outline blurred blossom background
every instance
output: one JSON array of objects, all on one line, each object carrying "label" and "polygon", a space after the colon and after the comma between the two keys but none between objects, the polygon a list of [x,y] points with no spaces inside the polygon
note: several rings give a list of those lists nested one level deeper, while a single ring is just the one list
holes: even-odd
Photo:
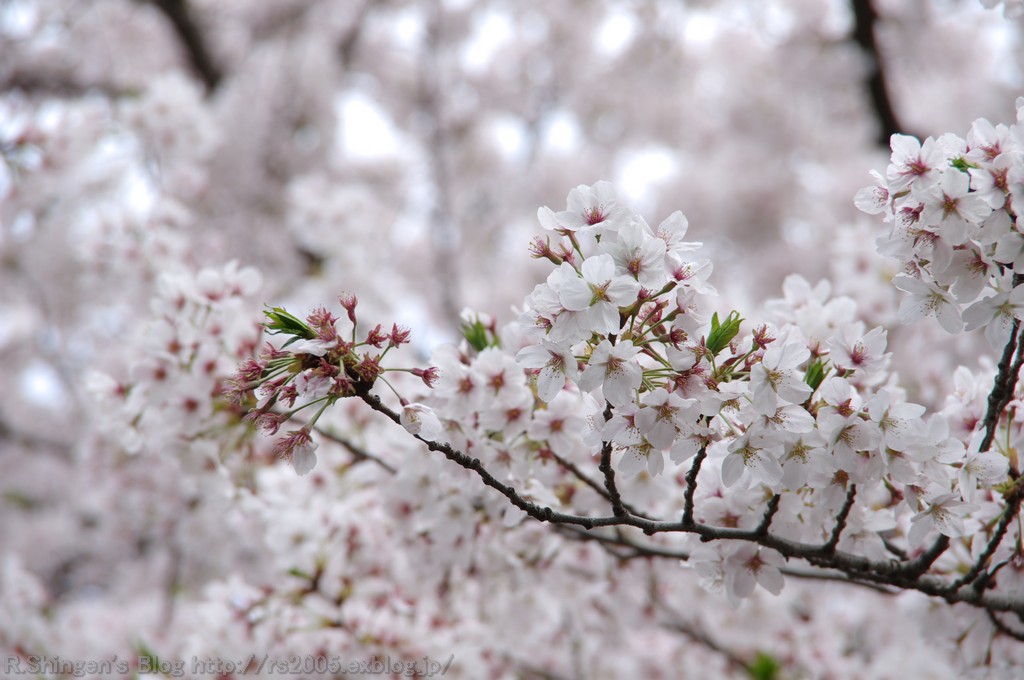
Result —
[{"label": "blurred blossom background", "polygon": [[[1021,23],[972,0],[0,0],[0,376],[0,655],[59,654],[69,657],[242,652],[277,643],[280,653],[330,650],[436,654],[452,649],[469,678],[502,617],[466,605],[437,604],[445,595],[416,596],[423,620],[396,619],[419,579],[441,578],[442,569],[409,557],[387,501],[373,498],[371,473],[298,480],[268,458],[267,445],[230,429],[210,398],[219,380],[256,347],[263,303],[307,311],[350,290],[366,318],[397,321],[413,328],[413,358],[426,359],[438,343],[458,340],[459,313],[467,306],[504,322],[550,268],[528,257],[539,205],[561,210],[570,188],[606,179],[654,226],[677,209],[689,218],[688,240],[704,241],[724,307],[753,318],[793,272],[856,300],[867,324],[891,323],[898,300],[889,282],[897,266],[874,252],[883,224],[856,211],[852,196],[889,163],[888,134],[965,135],[975,118],[1011,124],[1023,85]],[[889,334],[899,370],[917,400],[940,408],[957,362],[975,366],[990,349],[971,336],[948,337],[931,321],[912,333],[894,327]],[[330,605],[300,609],[285,575],[322,568],[364,598],[340,630],[309,632],[310,611],[329,618]],[[730,663],[707,649],[685,653],[655,634],[604,671],[647,673],[644,659],[700,659],[729,678]],[[857,624],[876,604],[834,608],[862,637],[861,668],[884,667],[887,628]],[[401,447],[355,410],[334,415],[337,430],[386,452]],[[525,622],[556,606],[543,597],[581,597],[567,575],[531,592]],[[511,677],[534,677],[519,653],[534,644],[526,622],[494,658],[516,658]],[[943,678],[943,663],[922,652],[913,663]],[[794,618],[818,596],[788,595]],[[738,632],[739,645],[755,648],[762,633]],[[738,613],[707,614],[723,631]],[[338,542],[348,541],[342,565],[328,559]],[[907,650],[927,649],[919,639],[896,637]],[[350,455],[340,447],[320,454],[337,462]],[[847,643],[817,640],[824,650]]]}]

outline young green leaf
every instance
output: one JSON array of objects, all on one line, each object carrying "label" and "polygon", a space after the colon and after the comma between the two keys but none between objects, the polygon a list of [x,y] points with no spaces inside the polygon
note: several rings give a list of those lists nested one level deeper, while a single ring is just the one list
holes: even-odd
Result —
[{"label": "young green leaf", "polygon": [[263,311],[269,321],[263,324],[269,334],[273,335],[282,334],[295,336],[289,343],[298,338],[309,339],[316,337],[315,332],[304,322],[280,307],[273,307]]},{"label": "young green leaf", "polygon": [[805,381],[814,391],[818,388],[828,373],[830,369],[825,369],[828,362],[818,358],[809,366],[805,374]]},{"label": "young green leaf", "polygon": [[734,310],[727,316],[725,320],[720,322],[717,313],[713,315],[711,323],[711,331],[708,335],[706,343],[707,348],[711,351],[712,355],[716,355],[729,345],[739,332],[741,324],[743,320],[740,316],[738,312]]},{"label": "young green leaf", "polygon": [[477,351],[481,351],[490,345],[487,331],[483,324],[478,320],[471,323],[464,323],[461,329],[464,336],[469,344]]}]

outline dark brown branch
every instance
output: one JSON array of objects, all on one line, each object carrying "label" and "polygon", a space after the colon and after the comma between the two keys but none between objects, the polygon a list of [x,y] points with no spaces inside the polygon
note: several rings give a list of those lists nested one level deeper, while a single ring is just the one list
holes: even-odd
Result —
[{"label": "dark brown branch", "polygon": [[[602,447],[599,468],[604,477],[605,487],[612,506],[613,514],[617,517],[623,517],[627,515],[621,496],[617,488],[614,470],[611,464],[611,454],[612,446],[611,442],[605,442]],[[606,423],[612,416],[612,408],[610,404],[606,403],[606,407],[603,414]]]},{"label": "dark brown branch", "polygon": [[692,527],[694,524],[694,497],[697,485],[697,479],[702,464],[707,455],[706,446],[702,446],[696,455],[690,469],[685,476],[686,486],[684,493],[684,511],[681,523],[685,527]]},{"label": "dark brown branch", "polygon": [[[969,571],[949,587],[954,590],[964,585],[974,582],[985,568],[1004,537],[1009,526],[1020,510],[1022,498],[1022,488],[1018,482],[1014,487],[1007,501],[1007,506],[1000,517],[990,540]],[[988,579],[976,584],[982,589],[986,586]]]},{"label": "dark brown branch", "polygon": [[208,92],[215,90],[222,78],[222,73],[210,54],[205,37],[195,20],[186,0],[150,0],[153,4],[167,17],[178,37],[192,68],[203,82]]},{"label": "dark brown branch", "polygon": [[845,502],[837,516],[835,525],[829,539],[822,548],[827,553],[834,553],[846,524],[850,512],[853,506],[856,494],[856,485],[851,484],[846,496]]},{"label": "dark brown branch", "polygon": [[595,542],[605,547],[611,546],[626,548],[631,552],[627,554],[616,552],[615,556],[621,559],[630,559],[654,557],[668,559],[676,559],[682,561],[689,561],[689,553],[685,551],[674,550],[650,545],[641,545],[630,540],[621,530],[617,531],[614,537],[595,532],[591,532],[570,526],[557,526],[560,533],[575,540]]},{"label": "dark brown branch", "polygon": [[[941,598],[949,603],[962,602],[994,611],[1010,611],[1024,615],[1024,598],[966,587],[950,592],[949,582],[942,578],[924,573],[949,545],[945,535],[929,550],[912,562],[878,561],[837,550],[829,553],[820,545],[808,545],[769,534],[762,536],[753,531],[692,523],[656,521],[630,515],[595,517],[558,512],[549,507],[536,504],[523,498],[515,488],[501,482],[485,469],[480,460],[467,455],[448,445],[413,435],[431,450],[441,453],[455,463],[477,474],[485,485],[501,493],[516,507],[538,521],[575,526],[585,529],[612,526],[632,526],[650,535],[658,533],[693,533],[704,541],[719,540],[748,541],[777,551],[786,558],[804,559],[814,566],[846,573],[851,579],[917,591]],[[357,396],[374,410],[383,414],[399,425],[400,417],[376,396],[369,394],[369,385],[358,388]]]},{"label": "dark brown branch", "polygon": [[998,631],[1009,636],[1018,641],[1024,642],[1024,631],[1019,631],[1011,628],[1000,619],[994,611],[988,611],[988,617]]},{"label": "dark brown branch", "polygon": [[907,552],[884,537],[882,537],[883,544],[887,551],[894,555],[899,559],[904,561],[909,559]]},{"label": "dark brown branch", "polygon": [[915,577],[925,573],[950,545],[950,538],[944,535],[940,535],[932,546],[911,562],[900,566],[901,571],[908,576]]},{"label": "dark brown branch", "polygon": [[[552,451],[550,454],[556,461],[561,466],[606,500],[612,503],[612,498],[606,489],[579,469],[575,464],[556,453]],[[648,517],[620,499],[623,508],[629,513],[641,517]]]},{"label": "dark brown branch", "polygon": [[[992,390],[989,395],[987,412],[983,422],[985,436],[979,448],[980,453],[989,451],[995,436],[998,422],[1002,414],[1013,395],[1018,375],[1012,371],[1011,361],[1017,348],[1020,321],[1014,317],[1011,329],[1010,337],[1005,347],[999,363]],[[1020,354],[1014,364],[1019,372]]]},{"label": "dark brown branch", "polygon": [[877,144],[888,149],[891,135],[902,132],[903,128],[897,118],[890,98],[885,76],[884,63],[876,40],[875,29],[878,16],[870,0],[851,0],[855,23],[852,37],[871,61],[867,85],[871,99],[872,107],[878,126]]},{"label": "dark brown branch", "polygon": [[778,510],[781,498],[780,494],[774,494],[769,501],[764,515],[759,525],[755,530],[755,534],[762,537],[767,536],[772,521]]},{"label": "dark brown branch", "polygon": [[981,592],[986,589],[1001,569],[1011,563],[1011,559],[1007,559],[1000,562],[988,571],[982,573],[972,585],[972,588],[979,592]]},{"label": "dark brown branch", "polygon": [[[648,545],[642,545],[631,540],[619,530],[614,537],[569,526],[557,525],[556,529],[563,535],[574,540],[598,543],[601,547],[618,559],[623,560],[655,558],[688,561],[691,557],[687,551],[675,550]],[[786,576],[807,580],[815,580],[846,584],[870,589],[891,596],[894,592],[876,583],[861,581],[841,571],[817,568],[812,570],[783,567],[779,570]],[[615,548],[626,548],[628,553],[615,550]]]}]

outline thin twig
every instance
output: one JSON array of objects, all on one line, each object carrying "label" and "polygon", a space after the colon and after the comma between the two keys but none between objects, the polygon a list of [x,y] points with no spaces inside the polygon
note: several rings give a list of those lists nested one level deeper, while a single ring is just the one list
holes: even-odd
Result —
[{"label": "thin twig", "polygon": [[979,576],[1000,544],[1011,522],[1016,518],[1021,506],[1022,494],[1021,487],[1018,483],[1014,488],[1010,496],[1007,500],[1007,506],[1004,510],[990,540],[969,571],[950,585],[950,589],[954,590],[972,582]]},{"label": "thin twig", "polygon": [[[607,490],[594,480],[588,476],[573,463],[551,450],[550,454],[556,461],[561,466],[567,470],[591,489],[610,502],[612,501],[611,497]],[[638,511],[630,505],[620,499],[624,509],[631,514],[650,519],[650,517]]]},{"label": "thin twig", "polygon": [[996,629],[1018,641],[1024,642],[1024,631],[1018,631],[1011,628],[1001,621],[994,611],[987,611],[990,620],[996,628]]},{"label": "thin twig", "polygon": [[[571,526],[559,525],[555,528],[563,535],[574,540],[594,542],[618,559],[623,560],[652,558],[675,559],[685,562],[690,559],[690,552],[634,543],[623,532],[617,532],[615,538],[600,533],[587,531]],[[876,583],[861,581],[841,571],[817,568],[811,571],[787,566],[779,569],[786,576],[806,580],[821,580],[867,588],[886,595],[893,595],[893,591]],[[612,549],[618,547],[629,549],[630,553],[623,553]]]},{"label": "thin twig", "polygon": [[681,524],[685,527],[692,527],[694,524],[694,497],[697,485],[697,479],[702,464],[707,455],[707,446],[702,446],[696,455],[690,469],[685,476],[686,486],[684,493],[684,511]]},{"label": "thin twig", "polygon": [[[390,464],[347,439],[319,426],[314,425],[312,430],[316,432],[323,437],[342,446],[350,452],[355,458],[357,462],[370,461],[375,463],[392,474],[397,474],[398,470]],[[293,420],[306,427],[307,423],[293,416]]]},{"label": "thin twig", "polygon": [[950,545],[950,538],[944,535],[940,535],[932,546],[911,562],[907,563],[901,564],[899,568],[901,572],[911,577],[915,577],[925,573]]},{"label": "thin twig", "polygon": [[845,501],[836,519],[836,523],[828,541],[823,545],[823,551],[827,553],[833,553],[837,546],[847,521],[850,512],[853,506],[856,494],[856,485],[852,483],[848,490]]},{"label": "thin twig", "polygon": [[[612,445],[610,441],[603,444],[602,448],[599,469],[604,476],[605,487],[612,507],[613,513],[616,517],[623,517],[627,515],[621,496],[616,485],[614,469],[611,464],[611,455]],[[612,408],[610,404],[606,402],[606,407],[603,414],[605,422],[609,421],[612,416]]]},{"label": "thin twig", "polygon": [[1017,375],[1011,372],[1011,361],[1017,348],[1020,321],[1015,318],[1012,323],[1010,336],[998,365],[997,374],[994,380],[992,389],[988,397],[988,407],[983,423],[985,436],[979,447],[979,452],[989,452],[996,433],[996,427],[1004,409],[1012,397],[1016,383]]},{"label": "thin twig", "polygon": [[768,503],[767,508],[758,527],[755,530],[755,534],[763,537],[767,536],[772,521],[778,510],[781,498],[780,494],[774,494]]}]

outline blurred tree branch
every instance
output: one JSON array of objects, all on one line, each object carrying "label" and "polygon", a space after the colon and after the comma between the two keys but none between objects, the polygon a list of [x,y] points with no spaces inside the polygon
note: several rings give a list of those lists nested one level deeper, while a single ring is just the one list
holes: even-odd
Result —
[{"label": "blurred tree branch", "polygon": [[170,22],[185,51],[190,64],[195,72],[203,82],[208,93],[214,92],[222,78],[222,72],[210,53],[206,37],[195,20],[186,0],[150,0],[166,17]]},{"label": "blurred tree branch", "polygon": [[896,115],[889,94],[886,82],[883,59],[876,41],[875,31],[878,15],[871,0],[851,0],[851,7],[854,13],[855,25],[852,37],[871,61],[867,83],[872,103],[872,109],[878,125],[877,144],[888,149],[891,135],[903,132],[903,128]]}]

